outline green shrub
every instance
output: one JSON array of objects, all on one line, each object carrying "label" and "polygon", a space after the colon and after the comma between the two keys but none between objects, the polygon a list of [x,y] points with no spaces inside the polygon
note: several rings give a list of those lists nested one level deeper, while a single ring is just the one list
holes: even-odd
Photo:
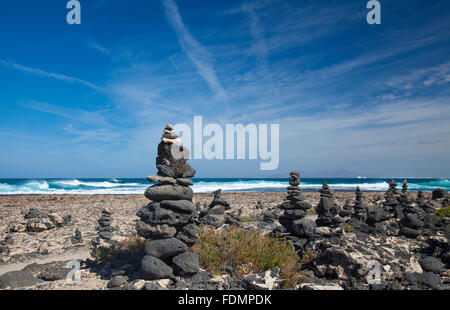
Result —
[{"label": "green shrub", "polygon": [[450,217],[450,206],[448,206],[443,208],[442,208],[436,211],[435,210],[435,215],[442,218],[446,217]]},{"label": "green shrub", "polygon": [[217,268],[223,265],[229,266],[233,268],[239,278],[251,273],[256,273],[269,270],[277,266],[281,270],[280,275],[283,281],[281,287],[288,288],[294,288],[298,281],[298,272],[301,266],[301,260],[297,252],[293,250],[293,243],[284,239],[261,236],[258,230],[247,231],[233,227],[217,232],[213,228],[203,227],[199,229],[199,238],[191,250],[200,255],[201,262],[201,266],[211,272],[218,274],[224,273]]},{"label": "green shrub", "polygon": [[249,222],[253,221],[250,217],[244,216],[243,215],[240,219],[241,222]]},{"label": "green shrub", "polygon": [[350,233],[350,232],[354,231],[355,227],[354,227],[350,225],[346,225],[344,229],[346,231],[344,232]]},{"label": "green shrub", "polygon": [[126,250],[130,252],[130,255],[139,254],[143,252],[146,244],[148,240],[138,236],[132,236],[122,241],[113,245],[109,248],[94,249],[91,255],[94,260],[102,264],[105,264],[115,259],[120,251]]}]

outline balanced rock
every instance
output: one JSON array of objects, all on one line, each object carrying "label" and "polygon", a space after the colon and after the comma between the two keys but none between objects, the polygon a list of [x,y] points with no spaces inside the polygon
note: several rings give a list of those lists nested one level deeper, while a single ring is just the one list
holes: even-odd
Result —
[{"label": "balanced rock", "polygon": [[337,213],[336,208],[334,201],[334,194],[333,190],[331,190],[325,181],[321,190],[319,190],[320,194],[320,199],[319,204],[316,209],[316,211],[319,217],[316,221],[317,226],[328,226],[333,225],[331,226],[338,225],[344,221],[339,217],[333,216]]},{"label": "balanced rock", "polygon": [[193,219],[199,214],[192,201],[193,192],[190,186],[195,183],[189,178],[195,176],[195,171],[187,162],[189,151],[184,147],[177,144],[181,142],[172,125],[166,125],[158,150],[156,161],[157,174],[148,177],[149,182],[156,183],[145,190],[145,197],[152,201],[139,210],[136,215],[140,218],[136,224],[137,234],[147,239],[151,239],[145,246],[145,256],[141,262],[141,274],[144,279],[151,280],[170,278],[174,277],[174,272],[180,275],[195,274],[199,269],[198,264],[191,264],[189,268],[179,260],[171,260],[186,253],[180,258],[189,257],[189,246],[193,245],[198,237],[197,228]]},{"label": "balanced rock", "polygon": [[[287,200],[280,205],[280,208],[284,210],[284,212],[279,219],[280,224],[285,228],[287,232],[300,237],[309,237],[312,228],[308,226],[308,229],[302,229],[303,225],[301,221],[305,216],[307,214],[307,210],[311,209],[312,205],[305,200],[307,199],[303,196],[300,186],[300,176],[298,172],[294,171],[290,173],[290,178],[289,185],[287,188],[288,195],[287,196]],[[305,234],[303,233],[308,232]]]},{"label": "balanced rock", "polygon": [[172,238],[168,239],[164,239],[154,240],[150,241],[146,244],[145,249],[146,254],[157,258],[162,259],[170,258],[187,251],[187,247],[185,243],[176,238]]},{"label": "balanced rock", "polygon": [[95,227],[98,233],[97,239],[92,240],[92,244],[95,249],[106,249],[111,247],[115,242],[111,240],[113,236],[113,232],[116,230],[112,225],[111,227],[112,221],[111,217],[112,213],[107,209],[103,209],[102,214],[98,221],[99,226]]},{"label": "balanced rock", "polygon": [[173,273],[173,269],[161,260],[152,256],[145,255],[141,262],[141,274],[144,279],[148,280],[169,279],[174,277]]},{"label": "balanced rock", "polygon": [[367,218],[367,208],[364,203],[363,201],[363,197],[362,192],[359,186],[356,188],[355,197],[355,203],[353,209],[354,210],[353,214],[353,218],[354,218],[362,222],[365,222]]},{"label": "balanced rock", "polygon": [[156,201],[156,202],[164,200],[192,200],[193,196],[193,192],[191,188],[186,186],[176,185],[157,184],[150,187],[145,191],[145,197],[152,201]]},{"label": "balanced rock", "polygon": [[228,222],[233,222],[231,217],[229,215],[225,214],[225,210],[230,210],[230,204],[226,200],[221,197],[222,190],[220,189],[213,192],[214,198],[212,202],[201,212],[199,219],[201,224],[212,226],[217,228]]}]

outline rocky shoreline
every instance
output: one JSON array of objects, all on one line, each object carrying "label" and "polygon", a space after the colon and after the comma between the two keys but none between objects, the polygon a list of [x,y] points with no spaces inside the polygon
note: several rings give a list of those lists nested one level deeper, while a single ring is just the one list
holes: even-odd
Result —
[{"label": "rocky shoreline", "polygon": [[[115,235],[123,239],[135,233],[135,226],[139,218],[136,214],[148,201],[143,195],[20,195],[16,196],[0,196],[0,241],[11,235],[11,243],[1,246],[9,249],[0,253],[0,276],[13,270],[18,271],[33,263],[36,270],[45,271],[52,264],[64,269],[68,262],[74,259],[86,260],[89,255],[91,242],[97,238],[97,221],[105,207],[111,211],[113,223],[117,228]],[[267,210],[279,210],[279,216],[283,211],[277,207],[286,200],[286,193],[267,193],[222,193],[221,197],[229,203],[230,209],[224,212],[238,214],[248,220],[240,223],[243,228],[254,227],[270,233],[277,225],[278,220],[267,216]],[[424,240],[411,240],[407,238],[389,237],[381,239],[368,235],[363,237],[356,233],[346,233],[345,239],[350,248],[356,246],[365,248],[376,258],[382,257],[382,261],[389,261],[393,247],[395,255],[407,255],[412,257],[412,263],[407,258],[407,267],[420,272],[420,258],[413,250],[430,247]],[[16,275],[18,279],[16,289],[26,288],[35,289],[108,289],[109,278],[91,270],[82,264],[81,269],[82,280],[80,285],[69,285],[66,279],[51,281],[28,282],[24,280],[20,281],[22,275]],[[53,213],[62,218],[70,215],[71,221],[60,227],[40,232],[23,232],[9,233],[8,226],[25,222],[25,216],[33,207],[44,213]],[[305,279],[301,287],[305,289],[329,289],[342,288],[338,279],[327,280],[316,276],[313,271],[305,272]],[[354,193],[346,192],[336,192],[334,196],[335,203],[343,207],[356,201]],[[209,205],[214,199],[214,194],[194,194],[192,201],[196,205]],[[364,192],[363,202],[369,206],[383,198],[384,192]],[[316,206],[320,203],[320,192],[303,192],[302,194],[311,205]],[[82,233],[83,242],[74,244],[72,240],[77,229]],[[129,285],[136,289],[143,288],[147,281],[138,280]],[[442,280],[441,289],[447,289],[449,273],[444,267],[443,273],[447,280]],[[216,288],[227,281],[218,276],[213,282]],[[424,199],[431,199],[432,192],[424,192]],[[336,266],[336,271],[322,271],[325,272],[341,272]],[[368,246],[369,240],[373,240],[372,246]],[[404,243],[395,245],[399,239]],[[160,285],[168,285],[163,280]],[[381,242],[385,248],[379,246]],[[38,275],[34,271],[33,276]]]}]

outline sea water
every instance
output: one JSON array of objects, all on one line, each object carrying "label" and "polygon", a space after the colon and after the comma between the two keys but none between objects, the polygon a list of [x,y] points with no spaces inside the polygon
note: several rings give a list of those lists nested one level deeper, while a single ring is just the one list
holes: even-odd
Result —
[{"label": "sea water", "polygon": [[[150,184],[145,178],[122,178],[112,179],[108,178],[90,179],[0,179],[0,195],[29,194],[142,194]],[[289,179],[285,178],[194,178],[194,193],[210,193],[220,188],[225,192],[285,192],[288,185]],[[326,181],[333,190],[354,191],[358,185],[363,191],[386,191],[391,178],[302,178],[301,188],[305,191],[316,191],[322,187],[322,183]],[[407,178],[409,191],[431,191],[438,187],[450,191],[450,180],[443,178]],[[398,184],[399,191],[404,178],[394,178]]]}]

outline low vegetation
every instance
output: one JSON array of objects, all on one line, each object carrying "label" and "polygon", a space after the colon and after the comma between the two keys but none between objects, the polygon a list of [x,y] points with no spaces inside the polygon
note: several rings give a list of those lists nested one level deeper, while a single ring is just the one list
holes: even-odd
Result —
[{"label": "low vegetation", "polygon": [[148,240],[138,236],[132,236],[114,245],[107,249],[95,249],[91,254],[92,258],[96,261],[102,264],[105,264],[113,260],[117,257],[120,252],[127,251],[131,255],[137,255],[143,253],[146,244]]},{"label": "low vegetation", "polygon": [[354,227],[350,225],[346,225],[344,228],[344,231],[348,233],[353,232],[355,228],[356,227]]},{"label": "low vegetation", "polygon": [[442,218],[446,217],[450,217],[450,206],[448,206],[443,208],[442,208],[436,211],[435,210],[435,215],[437,215],[437,216]]},{"label": "low vegetation", "polygon": [[292,242],[281,238],[276,238],[261,236],[259,230],[253,230],[249,231],[232,227],[225,230],[219,231],[206,227],[199,228],[199,238],[193,247],[193,251],[200,255],[202,267],[216,274],[224,273],[218,268],[221,266],[230,266],[236,271],[236,275],[241,278],[248,274],[266,271],[276,267],[281,268],[282,288],[294,288],[298,282],[299,276],[298,272],[302,264],[298,252],[294,251]]},{"label": "low vegetation", "polygon": [[240,219],[241,222],[251,222],[253,221],[250,217],[244,216],[243,215]]}]

